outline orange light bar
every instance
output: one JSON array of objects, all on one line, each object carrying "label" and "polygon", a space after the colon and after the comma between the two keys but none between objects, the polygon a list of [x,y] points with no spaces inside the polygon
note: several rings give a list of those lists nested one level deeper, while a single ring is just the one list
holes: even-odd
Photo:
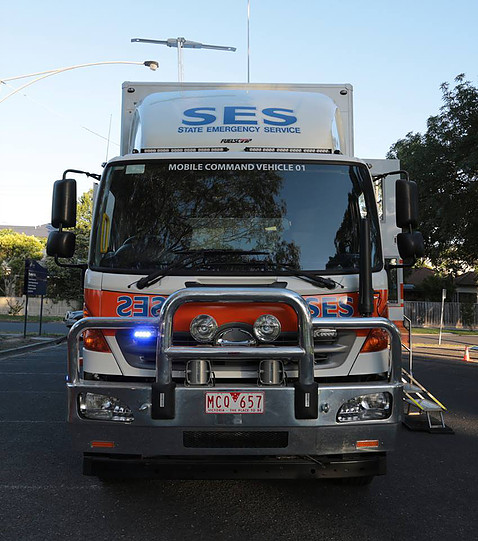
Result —
[{"label": "orange light bar", "polygon": [[378,448],[379,446],[379,440],[362,440],[356,442],[356,447],[357,449],[366,448]]},{"label": "orange light bar", "polygon": [[91,448],[113,448],[115,447],[115,443],[110,441],[91,441],[90,444]]}]

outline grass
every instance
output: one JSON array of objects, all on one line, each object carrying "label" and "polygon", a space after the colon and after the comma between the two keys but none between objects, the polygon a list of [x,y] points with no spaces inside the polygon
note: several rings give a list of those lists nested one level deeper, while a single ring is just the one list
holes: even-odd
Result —
[{"label": "grass", "polygon": [[[478,330],[450,329],[443,329],[441,334],[448,333],[459,335],[478,335]],[[414,327],[412,330],[412,334],[421,334],[438,335],[440,332],[440,330],[436,328],[418,328]]]}]

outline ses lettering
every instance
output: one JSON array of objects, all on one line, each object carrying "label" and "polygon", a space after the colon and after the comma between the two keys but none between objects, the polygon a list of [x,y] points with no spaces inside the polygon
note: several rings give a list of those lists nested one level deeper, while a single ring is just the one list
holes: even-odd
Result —
[{"label": "ses lettering", "polygon": [[[239,106],[225,106],[221,116],[223,124],[228,125],[255,125],[259,124],[257,111],[257,107]],[[202,126],[211,124],[217,121],[219,115],[214,107],[198,107],[185,110],[183,114],[186,118],[182,120],[182,124],[189,126]],[[261,111],[263,123],[270,126],[287,126],[297,122],[297,117],[293,114],[294,110],[282,108],[266,108]]]}]

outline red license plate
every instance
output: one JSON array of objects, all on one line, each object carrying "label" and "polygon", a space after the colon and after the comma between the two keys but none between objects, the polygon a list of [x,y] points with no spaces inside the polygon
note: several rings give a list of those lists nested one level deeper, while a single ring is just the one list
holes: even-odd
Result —
[{"label": "red license plate", "polygon": [[205,392],[205,412],[211,414],[260,414],[264,412],[264,392],[244,392],[222,391],[216,392]]}]

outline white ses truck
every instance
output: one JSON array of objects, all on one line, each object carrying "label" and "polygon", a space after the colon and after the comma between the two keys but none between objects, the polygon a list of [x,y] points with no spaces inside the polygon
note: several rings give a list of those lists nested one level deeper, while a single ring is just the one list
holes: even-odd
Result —
[{"label": "white ses truck", "polygon": [[[352,89],[350,85],[173,84],[124,83],[121,155],[105,165],[96,199],[89,257],[84,280],[85,318],[73,326],[68,337],[68,417],[76,445],[84,454],[84,473],[103,476],[146,464],[148,474],[166,478],[314,478],[337,477],[362,485],[385,471],[386,453],[392,449],[402,415],[401,335],[392,320],[401,321],[400,267],[422,254],[423,240],[416,230],[416,185],[395,170],[393,185],[385,173],[398,168],[397,162],[374,162],[372,171],[380,174],[373,181],[370,164],[353,157]],[[48,253],[57,259],[73,256],[75,236],[64,228],[75,226],[76,183],[66,175],[54,187],[52,224],[59,229],[48,238]],[[83,339],[82,358],[79,353],[80,335]]]}]

